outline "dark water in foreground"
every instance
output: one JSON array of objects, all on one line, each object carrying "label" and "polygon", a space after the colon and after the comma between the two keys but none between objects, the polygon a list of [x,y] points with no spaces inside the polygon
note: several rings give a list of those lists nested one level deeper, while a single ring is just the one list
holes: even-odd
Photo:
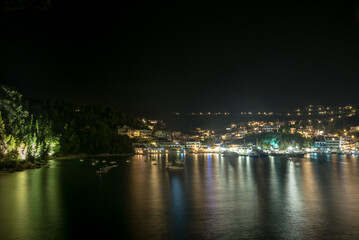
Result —
[{"label": "dark water in foreground", "polygon": [[127,158],[106,158],[110,161],[119,160],[119,167],[104,175],[96,175],[90,160],[81,163],[78,159],[70,160],[52,161],[50,169],[38,169],[0,176],[0,239],[95,239],[264,239],[359,239],[359,169],[358,158],[354,156],[316,155],[300,159],[296,162],[283,158],[253,159],[246,158],[228,159],[215,154],[192,155],[187,153],[186,158],[187,163],[185,171],[168,172],[165,167],[168,155],[157,156],[158,165],[154,165],[150,162],[144,162],[145,156],[131,156],[131,162],[126,163]]}]

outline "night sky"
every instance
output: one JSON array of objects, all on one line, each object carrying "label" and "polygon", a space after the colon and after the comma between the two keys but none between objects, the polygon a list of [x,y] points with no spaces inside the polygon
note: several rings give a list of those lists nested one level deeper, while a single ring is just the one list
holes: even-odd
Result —
[{"label": "night sky", "polygon": [[46,11],[28,10],[0,12],[0,79],[2,83],[15,87],[26,96],[33,98],[58,99],[81,104],[91,104],[108,106],[127,111],[179,111],[183,112],[200,111],[281,111],[309,104],[358,104],[359,52],[359,6],[337,1],[336,5],[268,4],[264,1],[239,1],[235,3],[198,4],[181,2],[168,4],[157,4],[150,1],[124,1],[114,4],[109,1],[98,1],[94,4],[84,1],[54,1]]}]

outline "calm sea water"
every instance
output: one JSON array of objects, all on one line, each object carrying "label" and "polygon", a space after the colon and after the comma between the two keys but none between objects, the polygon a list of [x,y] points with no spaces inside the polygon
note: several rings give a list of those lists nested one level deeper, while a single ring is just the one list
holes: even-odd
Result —
[{"label": "calm sea water", "polygon": [[119,166],[105,174],[97,175],[90,159],[80,163],[79,159],[51,161],[51,167],[47,169],[28,170],[0,176],[0,239],[131,239],[359,239],[359,169],[358,158],[354,156],[314,155],[290,161],[286,158],[270,157],[266,159],[234,158],[224,158],[216,154],[181,155],[186,161],[185,171],[167,172],[166,167],[167,160],[176,157],[175,155],[156,155],[157,166],[145,161],[146,156],[121,157],[103,158],[109,161],[119,161]]}]

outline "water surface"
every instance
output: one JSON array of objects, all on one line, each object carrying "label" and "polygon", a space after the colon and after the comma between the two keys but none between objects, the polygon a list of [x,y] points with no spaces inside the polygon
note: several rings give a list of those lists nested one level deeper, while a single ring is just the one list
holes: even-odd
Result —
[{"label": "water surface", "polygon": [[176,158],[176,154],[164,155],[155,155],[157,165],[144,161],[148,156],[118,157],[101,158],[109,161],[117,161],[120,165],[106,174],[97,175],[90,158],[80,163],[79,159],[51,161],[51,168],[30,170],[0,176],[0,239],[94,239],[100,237],[104,239],[343,239],[359,239],[359,171],[358,158],[354,156],[322,155],[313,155],[300,159],[292,159],[273,157],[265,159],[251,159],[247,157],[231,158],[224,158],[216,154],[192,154],[180,155],[186,162],[185,170],[168,172],[166,168],[167,160]]}]

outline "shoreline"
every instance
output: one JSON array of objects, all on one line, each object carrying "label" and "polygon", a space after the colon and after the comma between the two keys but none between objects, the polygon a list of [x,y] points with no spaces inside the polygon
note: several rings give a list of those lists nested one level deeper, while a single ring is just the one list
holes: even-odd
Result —
[{"label": "shoreline", "polygon": [[123,153],[119,154],[96,154],[92,155],[86,154],[80,154],[72,155],[57,157],[49,159],[50,160],[63,160],[76,158],[80,158],[97,157],[107,157],[124,156],[133,156],[136,154],[132,153]]},{"label": "shoreline", "polygon": [[133,156],[136,154],[132,153],[122,153],[120,154],[96,154],[92,155],[84,154],[71,155],[59,157],[52,158],[47,160],[37,161],[34,163],[23,162],[19,163],[15,167],[11,168],[0,168],[0,175],[11,173],[18,172],[29,169],[37,169],[42,168],[47,165],[48,165],[47,161],[52,160],[64,160],[78,158],[99,157],[106,157],[127,156]]},{"label": "shoreline", "polygon": [[10,173],[18,172],[30,169],[37,169],[41,168],[46,165],[47,165],[47,162],[42,161],[38,161],[36,162],[31,163],[29,162],[18,162],[15,166],[8,168],[0,168],[0,175]]}]

